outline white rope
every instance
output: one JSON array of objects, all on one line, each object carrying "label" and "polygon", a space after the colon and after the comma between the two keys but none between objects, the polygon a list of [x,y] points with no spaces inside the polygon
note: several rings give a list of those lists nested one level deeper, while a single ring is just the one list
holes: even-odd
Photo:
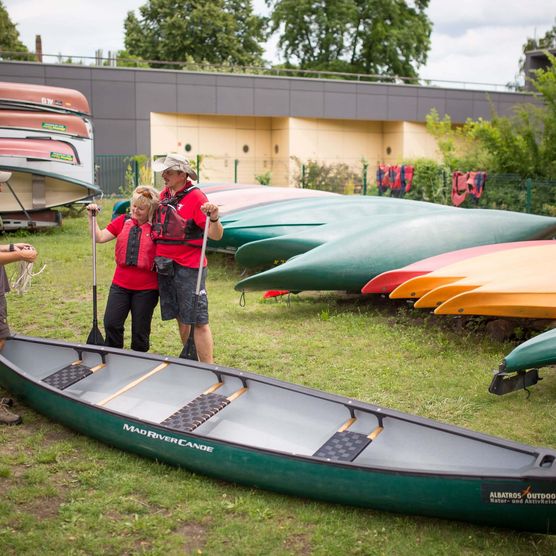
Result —
[{"label": "white rope", "polygon": [[32,272],[34,263],[25,261],[18,261],[17,270],[14,274],[15,278],[12,276],[13,282],[10,287],[18,293],[20,296],[28,290],[33,277],[39,275],[46,267],[45,263],[38,272],[34,273]]}]

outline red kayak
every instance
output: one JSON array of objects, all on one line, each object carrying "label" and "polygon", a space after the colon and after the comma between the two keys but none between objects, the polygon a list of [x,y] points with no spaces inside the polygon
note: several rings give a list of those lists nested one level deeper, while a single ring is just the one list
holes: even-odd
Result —
[{"label": "red kayak", "polygon": [[0,82],[0,105],[4,108],[8,107],[46,110],[51,111],[74,112],[87,115],[90,115],[90,109],[89,104],[85,96],[80,92],[76,90],[50,86],[22,83]]},{"label": "red kayak", "polygon": [[91,126],[81,116],[60,113],[16,110],[0,110],[0,132],[3,137],[7,135],[6,130],[20,130],[38,132],[43,132],[54,135],[66,135],[88,139],[92,138]]},{"label": "red kayak", "polygon": [[361,290],[363,294],[379,294],[390,293],[397,287],[411,278],[427,274],[444,266],[466,259],[494,252],[524,247],[549,244],[554,240],[537,240],[535,241],[526,241],[484,245],[452,251],[418,261],[402,268],[382,273],[369,281]]}]

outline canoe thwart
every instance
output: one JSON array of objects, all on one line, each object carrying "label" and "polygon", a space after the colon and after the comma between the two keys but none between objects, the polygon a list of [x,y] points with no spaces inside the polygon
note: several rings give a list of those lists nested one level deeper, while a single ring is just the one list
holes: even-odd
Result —
[{"label": "canoe thwart", "polygon": [[537,384],[542,379],[539,375],[538,369],[534,368],[527,371],[518,371],[514,373],[509,373],[502,371],[496,372],[488,389],[490,393],[498,395],[504,395],[519,390],[525,390],[530,386]]},{"label": "canoe thwart", "polygon": [[346,430],[337,432],[320,447],[314,454],[314,456],[331,460],[344,461],[352,462],[372,441],[367,435]]},{"label": "canoe thwart", "polygon": [[185,432],[191,432],[232,402],[226,397],[213,392],[206,394],[202,394],[164,420],[161,424]]}]

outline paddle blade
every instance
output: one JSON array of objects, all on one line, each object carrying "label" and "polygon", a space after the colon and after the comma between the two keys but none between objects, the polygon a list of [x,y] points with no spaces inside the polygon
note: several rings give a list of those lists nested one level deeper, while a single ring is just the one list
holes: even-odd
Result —
[{"label": "paddle blade", "polygon": [[96,345],[101,346],[105,345],[105,342],[101,332],[95,324],[93,326],[87,338],[86,343],[92,345]]},{"label": "paddle blade", "polygon": [[192,360],[197,361],[199,360],[194,340],[192,335],[190,335],[180,354],[180,358]]}]

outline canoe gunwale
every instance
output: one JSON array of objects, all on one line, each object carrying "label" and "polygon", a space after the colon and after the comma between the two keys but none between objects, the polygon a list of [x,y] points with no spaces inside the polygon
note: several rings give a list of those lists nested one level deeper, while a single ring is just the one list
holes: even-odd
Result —
[{"label": "canoe gunwale", "polygon": [[[401,470],[397,468],[340,461],[245,444],[234,440],[223,440],[194,432],[187,432],[144,419],[126,414],[76,397],[31,376],[24,370],[15,365],[0,353],[0,362],[21,378],[31,383],[35,387],[47,390],[56,395],[93,410],[108,413],[119,419],[186,437],[194,437],[200,440],[224,446],[232,446],[255,453],[266,453],[313,463],[318,462],[328,466],[339,467],[399,475],[433,477],[446,477],[473,480],[479,479],[506,480],[555,480],[556,469],[539,467],[538,464],[547,457],[555,457],[556,453],[549,449],[530,446],[425,418],[383,408],[341,396],[232,368],[180,359],[176,357],[136,352],[121,349],[79,344],[62,341],[30,337],[14,334],[8,339],[73,349],[77,352],[97,353],[103,359],[109,354],[122,355],[133,358],[151,360],[158,363],[164,362],[193,367],[214,373],[216,377],[227,376],[238,379],[245,385],[247,381],[253,381],[331,402],[343,405],[351,416],[355,410],[373,414],[379,420],[391,418],[443,432],[523,453],[535,458],[535,463],[524,473],[506,471],[494,472],[490,474],[483,472],[474,472],[468,469],[464,472],[405,468]],[[389,426],[386,420],[385,429]]]}]

